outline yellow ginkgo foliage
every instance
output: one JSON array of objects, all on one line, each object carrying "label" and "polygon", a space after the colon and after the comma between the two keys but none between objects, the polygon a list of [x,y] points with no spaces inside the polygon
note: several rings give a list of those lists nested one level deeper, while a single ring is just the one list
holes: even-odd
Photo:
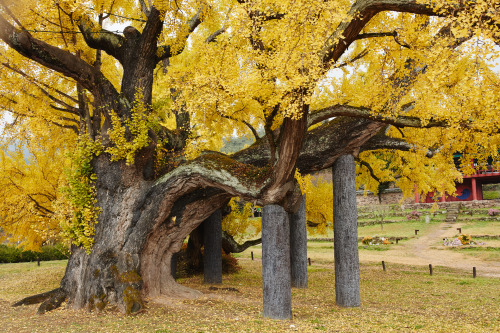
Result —
[{"label": "yellow ginkgo foliage", "polygon": [[14,150],[11,145],[11,149],[3,147],[0,153],[0,225],[2,232],[2,239],[31,250],[39,250],[44,243],[62,241],[60,221],[54,217],[57,209],[56,202],[61,195],[60,187],[65,184],[65,178],[64,169],[69,166],[66,161],[65,150],[49,146],[43,148],[24,145],[24,149]]},{"label": "yellow ginkgo foliage", "polygon": [[254,218],[254,209],[252,203],[248,202],[244,203],[238,198],[232,198],[228,205],[231,210],[229,214],[225,215],[222,221],[222,229],[234,238],[238,242],[258,235],[261,231],[262,226],[260,218]]}]

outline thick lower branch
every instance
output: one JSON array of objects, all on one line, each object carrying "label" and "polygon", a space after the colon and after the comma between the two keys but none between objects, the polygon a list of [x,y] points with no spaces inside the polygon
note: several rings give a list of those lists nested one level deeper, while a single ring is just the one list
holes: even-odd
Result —
[{"label": "thick lower branch", "polygon": [[448,121],[444,120],[439,120],[429,119],[427,122],[417,117],[406,116],[390,117],[372,113],[372,111],[368,108],[337,104],[326,108],[314,111],[309,115],[308,126],[309,127],[322,121],[330,118],[342,116],[368,119],[400,127],[428,128],[435,127],[448,127],[449,125]]},{"label": "thick lower branch", "polygon": [[257,245],[262,243],[262,238],[246,241],[242,244],[237,243],[231,235],[224,231],[223,230],[222,237],[222,247],[225,253],[240,253],[244,251],[248,248],[252,246]]},{"label": "thick lower branch", "polygon": [[103,29],[92,22],[92,20],[86,15],[82,15],[77,20],[78,26],[88,46],[95,49],[104,51],[115,58],[123,64],[123,53],[122,46],[124,43],[124,37],[107,30]]},{"label": "thick lower branch", "polygon": [[377,13],[384,11],[391,11],[404,12],[434,16],[456,15],[461,10],[465,8],[466,4],[453,4],[446,6],[441,6],[439,11],[436,11],[436,3],[421,2],[413,0],[359,0],[354,2],[345,21],[341,22],[334,32],[328,39],[319,54],[326,70],[333,65],[345,52],[349,46],[356,40],[360,32]]},{"label": "thick lower branch", "polygon": [[[0,15],[0,39],[2,40],[12,48],[22,55],[46,67],[54,70],[81,83],[81,85],[90,91],[94,91],[106,84],[112,87],[111,83],[98,71],[81,59],[71,53],[37,39],[27,32],[18,30]],[[116,95],[109,98],[117,97],[118,93]]]}]

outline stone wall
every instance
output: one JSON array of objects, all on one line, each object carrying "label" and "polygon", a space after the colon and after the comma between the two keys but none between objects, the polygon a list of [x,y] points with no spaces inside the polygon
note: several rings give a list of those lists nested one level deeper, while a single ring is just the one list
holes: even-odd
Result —
[{"label": "stone wall", "polygon": [[364,191],[357,191],[357,206],[379,205],[406,204],[404,205],[414,203],[414,198],[405,198],[403,197],[401,189],[397,188],[392,188],[384,191],[381,195],[381,202],[379,202],[379,197],[372,192],[369,192],[365,195]]},{"label": "stone wall", "polygon": [[[496,199],[492,200],[483,200],[454,202],[437,202],[439,208],[443,208],[444,209],[452,205],[459,205],[463,208],[467,209],[474,208],[485,208],[496,207],[500,206],[500,199]],[[434,203],[420,203],[416,204],[414,203],[410,203],[403,206],[408,209],[417,208],[431,208]]]},{"label": "stone wall", "polygon": [[[413,198],[403,198],[402,191],[397,188],[392,188],[384,191],[381,196],[382,201],[380,203],[378,196],[369,191],[365,196],[364,191],[357,191],[357,205],[360,206],[383,205],[391,205],[395,204],[402,205],[407,209],[426,208],[431,208],[434,203],[415,203]],[[495,199],[493,200],[460,201],[446,202],[437,202],[439,208],[445,209],[451,205],[455,205],[459,204],[462,208],[481,208],[500,207],[500,199]]]}]

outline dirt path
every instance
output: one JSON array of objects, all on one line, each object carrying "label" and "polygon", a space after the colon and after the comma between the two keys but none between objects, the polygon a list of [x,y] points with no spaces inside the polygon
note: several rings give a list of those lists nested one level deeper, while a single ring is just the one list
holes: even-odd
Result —
[{"label": "dirt path", "polygon": [[426,265],[441,266],[465,270],[472,273],[472,267],[476,267],[478,276],[500,277],[500,262],[492,261],[485,261],[480,259],[467,256],[457,251],[452,251],[443,247],[442,242],[443,238],[455,236],[456,232],[455,226],[448,223],[443,223],[434,226],[425,234],[400,244],[397,248],[386,251],[360,251],[360,261],[383,261],[402,264],[417,265]]}]

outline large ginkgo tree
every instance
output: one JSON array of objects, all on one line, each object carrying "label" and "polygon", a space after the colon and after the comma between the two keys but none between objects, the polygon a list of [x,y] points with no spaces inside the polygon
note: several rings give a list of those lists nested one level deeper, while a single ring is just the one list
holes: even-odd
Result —
[{"label": "large ginkgo tree", "polygon": [[[375,161],[380,154],[370,155],[369,150],[391,149],[400,171],[400,184],[408,193],[418,180],[422,191],[434,189],[425,184],[439,184],[439,191],[451,185],[455,174],[438,179],[423,170],[442,170],[452,164],[452,152],[497,154],[499,78],[494,68],[499,38],[499,8],[496,1],[342,0],[329,1],[227,0],[129,1],[121,0],[0,0],[0,110],[10,130],[26,131],[31,136],[44,135],[52,153],[71,148],[71,171],[53,209],[75,244],[59,289],[37,296],[45,312],[66,301],[74,308],[100,308],[112,304],[129,313],[143,309],[145,299],[168,295],[192,295],[197,292],[177,284],[170,274],[172,254],[178,251],[186,235],[234,196],[262,206],[278,205],[288,212],[296,211],[302,197],[295,178],[297,168],[305,174],[331,167],[342,156],[355,156],[361,161]],[[253,135],[255,144],[229,156],[218,152],[223,139],[236,135]],[[56,140],[63,130],[69,139]]]}]

